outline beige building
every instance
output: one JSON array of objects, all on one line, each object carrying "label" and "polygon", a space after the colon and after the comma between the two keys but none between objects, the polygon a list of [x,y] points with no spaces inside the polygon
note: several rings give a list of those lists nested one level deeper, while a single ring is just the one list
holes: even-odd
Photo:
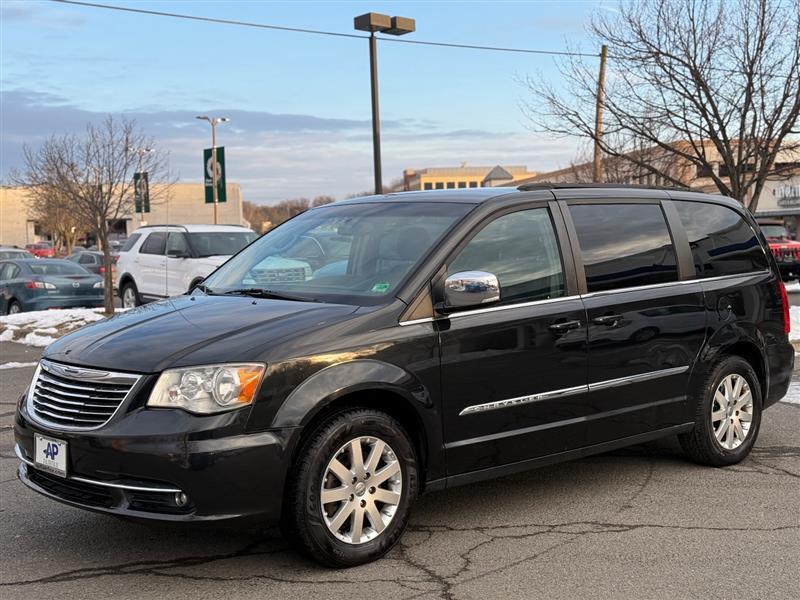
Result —
[{"label": "beige building", "polygon": [[[168,196],[151,201],[151,212],[143,214],[145,224],[213,224],[213,205],[204,203],[204,187],[202,183],[178,183],[171,187]],[[0,246],[23,246],[37,241],[49,239],[49,232],[43,230],[31,213],[27,195],[24,188],[0,187]],[[227,202],[218,205],[218,224],[248,225],[243,216],[241,190],[239,184],[229,183],[227,187]],[[140,213],[126,215],[112,224],[112,230],[120,237],[126,236],[143,224]],[[157,196],[156,189],[152,189],[153,196]]]},{"label": "beige building", "polygon": [[525,166],[502,166],[498,165],[493,167],[489,166],[431,168],[419,169],[406,169],[403,174],[404,191],[444,189],[453,189],[502,186],[515,184],[519,180],[526,179],[534,176],[536,172],[529,172]]}]

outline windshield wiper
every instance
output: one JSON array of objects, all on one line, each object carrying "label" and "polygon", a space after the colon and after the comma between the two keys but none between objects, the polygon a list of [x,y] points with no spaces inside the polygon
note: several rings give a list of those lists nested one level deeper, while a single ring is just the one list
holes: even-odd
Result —
[{"label": "windshield wiper", "polygon": [[242,295],[270,299],[291,300],[289,301],[311,302],[315,300],[303,297],[296,296],[262,288],[237,288],[222,292],[222,295]]}]

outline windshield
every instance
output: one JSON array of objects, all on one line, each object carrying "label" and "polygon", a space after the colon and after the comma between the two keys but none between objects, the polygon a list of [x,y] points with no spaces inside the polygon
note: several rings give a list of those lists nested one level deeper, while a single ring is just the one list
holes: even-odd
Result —
[{"label": "windshield", "polygon": [[40,261],[28,263],[32,272],[39,275],[86,275],[91,274],[81,266],[65,261]]},{"label": "windshield", "polygon": [[246,288],[256,288],[307,299],[369,305],[385,301],[385,296],[393,296],[398,286],[420,260],[455,222],[468,212],[472,206],[452,203],[382,203],[369,204],[334,205],[308,211],[272,230],[220,268],[203,283],[211,294]]},{"label": "windshield", "polygon": [[785,227],[781,225],[761,225],[761,229],[766,238],[788,238],[790,237]]},{"label": "windshield", "polygon": [[220,255],[223,256],[230,256],[238,252],[258,237],[254,232],[248,230],[240,232],[196,232],[188,233],[189,243],[199,257],[203,257]]}]

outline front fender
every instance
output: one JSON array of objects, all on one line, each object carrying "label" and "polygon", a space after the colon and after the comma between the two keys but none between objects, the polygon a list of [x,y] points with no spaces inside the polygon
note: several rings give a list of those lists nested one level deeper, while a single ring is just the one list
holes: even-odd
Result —
[{"label": "front fender", "polygon": [[379,389],[392,392],[406,399],[424,422],[423,414],[432,410],[433,403],[429,393],[419,380],[403,369],[395,365],[375,360],[363,359],[330,365],[314,373],[293,390],[284,401],[276,413],[270,428],[300,427],[309,422],[315,414],[342,396],[359,391]]}]

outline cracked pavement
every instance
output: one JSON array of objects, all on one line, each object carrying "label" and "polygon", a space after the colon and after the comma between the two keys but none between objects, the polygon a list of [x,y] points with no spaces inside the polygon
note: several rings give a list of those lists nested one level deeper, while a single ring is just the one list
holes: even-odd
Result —
[{"label": "cracked pavement", "polygon": [[[11,426],[14,405],[33,373],[32,367],[0,371],[0,598],[215,598],[349,598],[368,595],[388,599],[579,598],[620,598],[785,599],[798,597],[800,554],[800,405],[780,403],[765,413],[759,439],[749,460],[724,470],[700,467],[683,460],[676,442],[671,439],[421,497],[405,536],[388,557],[376,563],[343,571],[324,569],[292,552],[274,528],[248,525],[175,525],[129,522],[64,506],[29,491],[17,481]],[[36,351],[2,343],[2,361],[35,360]]]}]

